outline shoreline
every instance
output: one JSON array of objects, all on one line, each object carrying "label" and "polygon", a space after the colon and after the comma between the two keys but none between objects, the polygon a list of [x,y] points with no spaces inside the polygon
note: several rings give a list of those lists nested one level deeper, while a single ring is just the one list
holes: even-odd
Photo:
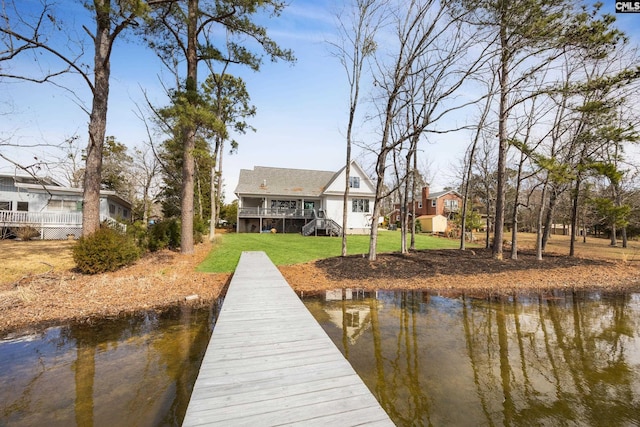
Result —
[{"label": "shoreline", "polygon": [[[546,254],[545,261],[537,261],[525,252],[519,260],[492,261],[485,252],[479,250],[464,252],[452,249],[423,251],[407,254],[384,254],[373,264],[360,256],[340,257],[302,264],[279,267],[280,272],[298,295],[312,295],[329,290],[350,288],[370,291],[379,290],[419,290],[453,298],[464,295],[474,298],[493,298],[525,294],[547,294],[553,291],[640,292],[640,266],[629,262],[575,258]],[[185,305],[196,307],[210,305],[221,296],[230,282],[231,274],[196,272],[196,266],[209,254],[211,243],[197,245],[194,253],[187,256],[165,250],[145,257],[134,265],[112,273],[90,276],[67,271],[29,276],[0,289],[0,339],[75,322],[84,323],[154,311],[161,312]]]}]

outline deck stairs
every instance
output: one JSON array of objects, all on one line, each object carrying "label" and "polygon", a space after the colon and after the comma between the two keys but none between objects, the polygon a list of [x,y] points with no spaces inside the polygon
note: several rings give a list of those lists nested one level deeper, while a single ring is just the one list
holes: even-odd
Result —
[{"label": "deck stairs", "polygon": [[313,219],[302,227],[302,234],[305,236],[315,235],[340,236],[342,235],[342,227],[332,219],[326,218],[325,214],[323,210],[319,210],[317,214],[313,211]]}]

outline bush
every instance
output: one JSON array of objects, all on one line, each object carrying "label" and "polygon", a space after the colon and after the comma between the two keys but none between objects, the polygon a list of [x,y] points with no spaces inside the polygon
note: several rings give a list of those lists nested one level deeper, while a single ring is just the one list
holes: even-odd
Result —
[{"label": "bush", "polygon": [[78,269],[83,273],[92,274],[103,273],[109,271],[114,271],[127,265],[133,264],[140,256],[140,251],[132,239],[110,228],[102,228],[90,235],[81,237],[73,248],[73,258]]},{"label": "bush", "polygon": [[137,246],[143,251],[141,252],[146,252],[148,248],[148,229],[146,228],[144,223],[140,221],[135,222],[127,226],[126,234],[132,239],[136,242]]},{"label": "bush", "polygon": [[28,241],[32,239],[40,236],[40,231],[34,227],[27,225],[28,226],[19,227],[12,230],[13,234],[18,238],[24,241]]},{"label": "bush", "polygon": [[204,235],[209,235],[209,226],[206,220],[199,217],[195,217],[193,227],[194,243],[198,244],[204,242]]},{"label": "bush", "polygon": [[177,219],[174,218],[157,222],[148,228],[148,249],[153,252],[167,248],[173,250],[179,248],[181,239],[180,229],[180,225]]}]

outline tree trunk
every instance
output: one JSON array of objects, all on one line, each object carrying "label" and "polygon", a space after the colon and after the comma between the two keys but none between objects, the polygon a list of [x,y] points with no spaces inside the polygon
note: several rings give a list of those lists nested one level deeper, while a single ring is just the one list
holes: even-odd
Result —
[{"label": "tree trunk", "polygon": [[486,228],[486,233],[485,240],[486,240],[485,244],[485,248],[488,249],[490,246],[490,239],[491,221],[490,217],[491,207],[491,203],[489,199],[487,202]]},{"label": "tree trunk", "polygon": [[216,164],[217,171],[215,176],[217,188],[215,200],[216,211],[215,212],[215,223],[217,224],[220,218],[220,214],[222,205],[222,194],[223,186],[222,171],[224,148],[224,141],[220,143],[219,154]]},{"label": "tree trunk", "polygon": [[496,208],[494,226],[494,238],[492,248],[492,254],[495,259],[502,260],[503,256],[504,221],[505,209],[506,185],[506,161],[508,145],[506,123],[508,114],[507,110],[508,90],[507,86],[508,82],[508,65],[507,37],[505,24],[502,24],[500,30],[501,55],[500,74],[499,78],[500,92],[498,134],[499,142],[497,171]]},{"label": "tree trunk", "polygon": [[415,250],[416,248],[415,244],[416,222],[416,216],[415,207],[416,203],[415,198],[416,198],[417,170],[417,147],[414,147],[413,154],[413,174],[411,196],[411,215],[412,213],[411,231],[410,250]]},{"label": "tree trunk", "polygon": [[209,233],[209,241],[213,241],[215,237],[216,213],[216,196],[215,198],[216,192],[215,177],[216,175],[215,166],[211,166],[210,186],[210,190],[211,194],[210,201],[211,209]]},{"label": "tree trunk", "polygon": [[511,259],[516,260],[518,256],[517,236],[518,230],[518,217],[519,199],[519,195],[523,165],[525,158],[525,153],[521,151],[521,156],[519,164],[516,185],[515,197],[514,204],[512,212],[512,228],[511,251]]},{"label": "tree trunk", "polygon": [[347,232],[346,234],[348,217],[348,202],[350,186],[351,154],[351,139],[352,117],[351,114],[347,132],[347,146],[346,153],[345,176],[345,189],[343,197],[342,235],[341,248],[341,254],[343,257],[347,255]]},{"label": "tree trunk", "polygon": [[551,193],[548,207],[546,211],[546,215],[544,223],[544,231],[542,239],[542,248],[543,252],[546,248],[546,245],[549,239],[551,231],[553,219],[553,216],[558,196],[557,189],[554,185],[553,191]]},{"label": "tree trunk", "polygon": [[611,225],[610,244],[610,246],[614,246],[613,247],[617,246],[617,228],[614,220]]},{"label": "tree trunk", "polygon": [[543,218],[545,207],[547,188],[547,183],[545,182],[542,189],[541,196],[541,200],[539,209],[537,217],[536,244],[536,259],[540,261],[543,259],[542,236],[543,234]]},{"label": "tree trunk", "polygon": [[[195,124],[190,123],[184,129],[182,182],[181,197],[181,254],[189,254],[194,252],[193,224],[194,220],[194,176],[195,164],[194,155],[196,131]],[[198,62],[196,44],[197,44],[197,22],[198,0],[188,0],[187,36],[188,40],[186,60],[187,58],[187,77],[186,86],[187,96],[189,100],[193,100],[197,91],[197,64]]]},{"label": "tree trunk", "polygon": [[83,235],[87,236],[98,230],[100,226],[100,199],[102,160],[102,155],[105,138],[109,92],[110,62],[109,58],[112,44],[109,12],[102,8],[96,8],[97,24],[95,39],[94,72],[94,83],[92,107],[89,124],[89,139],[86,154],[86,166],[84,178],[83,199],[83,214],[82,227]]},{"label": "tree trunk", "polygon": [[[571,220],[571,226],[570,230],[571,232],[570,245],[569,256],[575,256],[575,238],[577,229],[578,211],[579,192],[580,190],[581,178],[579,175],[576,179],[572,203]],[[586,232],[584,237],[586,240]]]},{"label": "tree trunk", "polygon": [[372,216],[372,221],[370,231],[370,238],[368,259],[371,261],[375,261],[377,257],[378,218],[380,215],[380,202],[381,204],[384,185],[385,167],[386,158],[388,151],[386,147],[386,139],[383,138],[383,147],[380,154],[378,156],[376,167],[377,178],[376,187],[376,194]]},{"label": "tree trunk", "polygon": [[405,184],[403,192],[401,196],[401,209],[400,213],[401,227],[401,253],[407,253],[407,235],[409,207],[408,205],[409,201],[409,184],[407,180],[409,178],[407,173],[407,176],[405,180]]}]

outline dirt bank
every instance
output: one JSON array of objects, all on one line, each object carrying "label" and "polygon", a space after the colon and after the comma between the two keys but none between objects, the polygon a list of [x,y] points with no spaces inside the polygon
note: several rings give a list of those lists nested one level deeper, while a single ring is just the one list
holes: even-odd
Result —
[{"label": "dirt bank", "polygon": [[[557,288],[623,290],[638,290],[640,286],[640,268],[637,261],[628,262],[546,255],[544,261],[537,261],[531,252],[522,252],[517,260],[493,260],[489,251],[483,249],[466,251],[448,250],[420,251],[408,254],[382,254],[374,264],[362,256],[337,257],[304,264],[280,267],[281,272],[295,291],[308,293],[339,288],[388,289],[422,289],[454,295],[464,292],[476,296],[507,294],[516,291],[538,292]],[[230,274],[196,273],[195,268],[206,256],[212,247],[209,243],[197,245],[193,255],[164,251],[149,255],[134,265],[116,272],[92,276],[78,274],[68,268],[59,268],[52,271],[27,274],[16,280],[0,285],[0,338],[14,331],[71,321],[88,322],[98,318],[105,318],[152,309],[159,310],[181,304],[208,304],[219,296],[230,279]],[[47,264],[47,254],[38,253],[41,262]],[[50,256],[57,258],[61,256],[59,251]]]}]

